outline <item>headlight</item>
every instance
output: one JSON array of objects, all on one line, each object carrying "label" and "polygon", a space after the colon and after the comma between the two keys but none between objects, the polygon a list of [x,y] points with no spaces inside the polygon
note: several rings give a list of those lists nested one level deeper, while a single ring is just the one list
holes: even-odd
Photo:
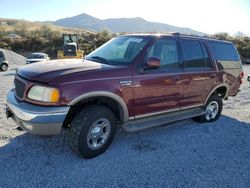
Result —
[{"label": "headlight", "polygon": [[32,86],[28,93],[28,98],[33,100],[45,102],[55,103],[59,101],[59,93],[58,89],[49,87],[39,86]]}]

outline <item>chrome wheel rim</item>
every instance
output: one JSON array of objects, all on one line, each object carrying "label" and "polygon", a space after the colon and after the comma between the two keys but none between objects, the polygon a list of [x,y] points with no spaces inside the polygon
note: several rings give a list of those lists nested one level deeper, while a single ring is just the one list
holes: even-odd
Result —
[{"label": "chrome wheel rim", "polygon": [[218,102],[214,101],[213,101],[209,103],[206,108],[206,112],[205,117],[207,121],[214,119],[218,113],[219,109],[219,105]]},{"label": "chrome wheel rim", "polygon": [[1,69],[4,71],[6,71],[8,67],[6,66],[8,65],[3,64],[5,65],[2,65]]},{"label": "chrome wheel rim", "polygon": [[88,132],[87,137],[87,143],[89,148],[93,150],[96,150],[101,148],[107,141],[110,135],[111,129],[111,125],[109,120],[105,118],[101,118],[97,120],[91,125],[91,126]]}]

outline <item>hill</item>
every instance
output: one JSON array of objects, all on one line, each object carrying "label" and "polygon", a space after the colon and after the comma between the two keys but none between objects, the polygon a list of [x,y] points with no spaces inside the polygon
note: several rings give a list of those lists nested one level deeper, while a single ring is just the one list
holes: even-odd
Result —
[{"label": "hill", "polygon": [[53,25],[53,22],[35,22],[24,20],[18,19],[14,19],[0,18],[0,26],[4,27],[5,31],[8,32],[12,32],[16,30],[17,28],[21,28],[26,27],[24,28],[28,30],[26,31],[33,31],[41,29],[44,27],[49,27],[50,29],[58,31],[62,33],[68,33],[80,31],[84,32],[87,29],[77,28],[70,28],[57,25]]},{"label": "hill", "polygon": [[79,15],[72,17],[60,19],[54,22],[51,22],[52,24],[60,26],[75,28],[83,28],[89,30],[96,31],[100,31],[106,29],[108,29],[102,21],[102,20],[99,19],[86,14],[82,14],[80,15]]},{"label": "hill", "polygon": [[150,22],[144,19],[139,17],[133,18],[120,18],[106,19],[102,20],[84,13],[79,15],[71,17],[60,19],[54,22],[51,22],[55,25],[57,25],[66,27],[83,28],[88,30],[97,31],[97,32],[105,29],[110,31],[113,32],[126,32],[130,33],[135,32],[178,32],[186,34],[204,35],[204,33],[187,28],[179,27],[162,23],[154,22]]}]

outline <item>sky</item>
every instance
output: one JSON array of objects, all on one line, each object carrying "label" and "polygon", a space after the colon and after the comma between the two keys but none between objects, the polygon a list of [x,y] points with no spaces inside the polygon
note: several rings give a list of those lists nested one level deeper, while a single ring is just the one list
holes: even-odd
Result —
[{"label": "sky", "polygon": [[182,27],[187,27],[204,33],[213,34],[219,32],[227,32],[231,34],[234,34],[240,31],[246,34],[250,35],[250,0],[0,0],[0,18],[6,18],[23,19],[31,21],[54,21],[58,19],[77,15],[82,13],[86,13],[90,15],[101,19],[112,18],[120,18],[124,17],[128,18],[137,17],[141,17],[149,21],[159,22]]}]

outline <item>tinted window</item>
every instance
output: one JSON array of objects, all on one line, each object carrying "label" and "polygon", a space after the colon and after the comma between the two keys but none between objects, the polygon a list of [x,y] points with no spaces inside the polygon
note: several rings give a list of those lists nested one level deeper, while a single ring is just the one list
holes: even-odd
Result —
[{"label": "tinted window", "polygon": [[2,51],[0,51],[0,58],[3,58],[4,56]]},{"label": "tinted window", "polygon": [[148,54],[148,57],[156,57],[160,59],[161,67],[162,68],[166,67],[167,68],[179,68],[179,64],[178,51],[177,43],[175,39],[161,39],[157,40],[150,50]]},{"label": "tinted window", "polygon": [[194,68],[205,67],[210,67],[211,65],[210,63],[208,54],[206,49],[204,45],[198,41],[187,40],[183,40],[182,42],[183,44],[183,48],[185,56],[186,62],[186,67]]},{"label": "tinted window", "polygon": [[199,43],[201,44],[203,53],[206,66],[207,67],[212,67],[211,63],[207,50],[204,45],[205,44]]},{"label": "tinted window", "polygon": [[210,42],[211,47],[215,56],[216,60],[227,61],[240,61],[239,56],[233,44],[229,44],[217,42]]}]

